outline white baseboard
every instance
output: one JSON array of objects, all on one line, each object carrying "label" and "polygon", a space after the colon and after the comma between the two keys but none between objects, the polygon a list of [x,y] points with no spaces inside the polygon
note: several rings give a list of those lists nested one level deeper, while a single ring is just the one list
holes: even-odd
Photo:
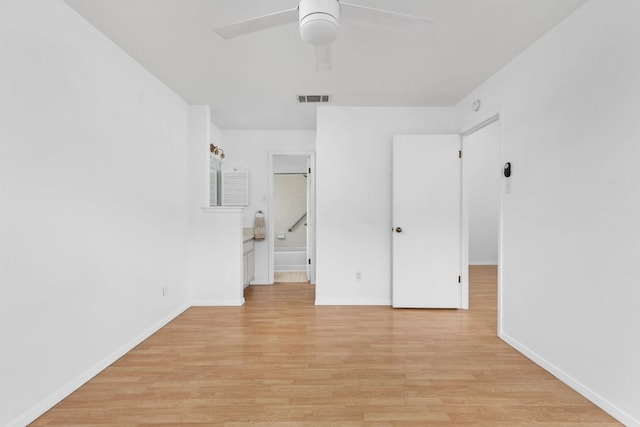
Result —
[{"label": "white baseboard", "polygon": [[495,261],[487,261],[485,262],[469,262],[469,265],[472,266],[497,266],[499,262]]},{"label": "white baseboard", "polygon": [[567,385],[626,426],[633,426],[640,427],[640,421],[624,411],[608,400],[559,368],[507,334],[501,333],[499,337],[509,345],[546,370]]},{"label": "white baseboard", "polygon": [[219,299],[207,300],[194,300],[191,302],[191,306],[198,307],[204,307],[227,306],[242,306],[245,302],[245,298],[240,299],[218,300]]},{"label": "white baseboard", "polygon": [[322,306],[391,306],[391,300],[344,300],[322,299],[315,299],[315,305]]},{"label": "white baseboard", "polygon": [[20,416],[9,423],[6,427],[21,427],[27,425],[35,420],[109,366],[167,324],[189,308],[189,305],[184,305],[169,314],[141,333],[77,377],[43,400],[38,404]]},{"label": "white baseboard", "polygon": [[264,280],[253,280],[249,283],[252,285],[273,285],[273,283],[269,283],[268,281]]}]

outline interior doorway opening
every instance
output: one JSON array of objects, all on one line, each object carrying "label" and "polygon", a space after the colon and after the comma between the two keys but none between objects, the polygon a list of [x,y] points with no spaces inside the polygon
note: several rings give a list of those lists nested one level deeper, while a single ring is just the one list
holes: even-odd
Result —
[{"label": "interior doorway opening", "polygon": [[270,254],[269,272],[271,283],[314,283],[314,234],[313,220],[314,216],[313,159],[313,153],[272,153],[270,157],[270,199],[269,208],[271,217],[269,238]]},{"label": "interior doorway opening", "polygon": [[[501,326],[500,319],[501,315],[502,229],[502,175],[501,152],[501,125],[500,118],[497,114],[475,126],[463,134],[463,229],[463,255],[466,259],[467,278],[473,274],[486,275],[488,270],[497,280],[498,331]],[[474,281],[468,280],[469,286]]]}]

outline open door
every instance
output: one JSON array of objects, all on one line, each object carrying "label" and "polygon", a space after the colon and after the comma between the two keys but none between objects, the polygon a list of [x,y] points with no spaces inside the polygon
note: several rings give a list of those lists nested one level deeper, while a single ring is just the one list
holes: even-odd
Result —
[{"label": "open door", "polygon": [[461,160],[459,156],[461,140],[459,135],[403,135],[393,137],[393,224],[392,299],[394,307],[419,308],[461,308]]}]

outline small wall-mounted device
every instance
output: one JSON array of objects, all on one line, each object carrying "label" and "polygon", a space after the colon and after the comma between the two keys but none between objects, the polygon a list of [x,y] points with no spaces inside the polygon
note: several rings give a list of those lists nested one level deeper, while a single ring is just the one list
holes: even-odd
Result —
[{"label": "small wall-mounted device", "polygon": [[511,175],[511,164],[510,162],[506,162],[504,165],[504,169],[503,171],[504,177],[509,178]]}]

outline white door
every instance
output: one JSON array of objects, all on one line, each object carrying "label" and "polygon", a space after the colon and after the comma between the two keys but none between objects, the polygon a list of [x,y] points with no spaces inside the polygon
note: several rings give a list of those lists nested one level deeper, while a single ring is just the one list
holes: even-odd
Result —
[{"label": "white door", "polygon": [[459,135],[402,135],[394,137],[393,148],[393,230],[392,298],[394,307],[421,308],[461,308],[461,286],[459,282],[461,273],[461,161],[459,154],[461,144]]}]

